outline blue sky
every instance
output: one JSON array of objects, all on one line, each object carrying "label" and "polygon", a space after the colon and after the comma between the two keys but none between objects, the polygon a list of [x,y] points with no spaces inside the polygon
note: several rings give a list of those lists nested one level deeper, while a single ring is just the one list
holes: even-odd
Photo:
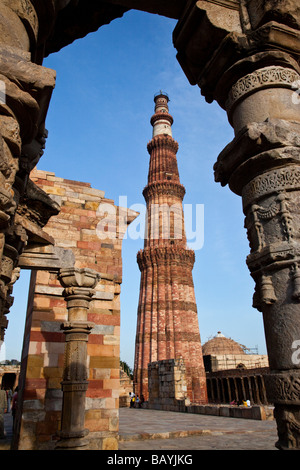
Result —
[{"label": "blue sky", "polygon": [[[118,202],[120,196],[127,196],[128,208],[135,204],[144,204],[142,192],[147,180],[149,157],[146,146],[152,137],[150,118],[154,111],[154,94],[160,90],[166,91],[170,98],[169,108],[174,120],[172,128],[174,139],[179,143],[178,162],[181,182],[186,188],[185,204],[204,204],[204,246],[195,252],[196,262],[193,272],[201,338],[203,344],[219,331],[250,348],[257,348],[260,354],[266,353],[262,314],[252,307],[253,283],[246,265],[249,246],[244,227],[241,198],[214,182],[213,167],[219,153],[233,139],[233,131],[227,120],[226,113],[215,103],[207,105],[198,88],[191,86],[176,60],[176,52],[172,43],[172,33],[177,21],[132,10],[122,17],[46,59],[43,66],[57,70],[57,83],[50,106],[46,124],[49,134],[44,155],[38,165],[39,169],[55,172],[56,176],[92,183],[92,187],[105,191],[105,196]],[[137,251],[143,247],[143,240],[126,239],[123,244],[123,279],[121,299],[121,359],[133,367],[136,323],[140,276],[136,260]],[[9,315],[10,322],[5,338],[6,358],[20,358],[27,300],[29,272],[23,272],[14,289],[15,302]]]}]

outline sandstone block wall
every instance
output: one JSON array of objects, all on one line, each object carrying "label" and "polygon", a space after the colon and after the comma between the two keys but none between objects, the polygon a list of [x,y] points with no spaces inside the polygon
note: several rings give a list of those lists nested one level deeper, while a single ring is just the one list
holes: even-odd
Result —
[{"label": "sandstone block wall", "polygon": [[189,404],[189,399],[187,399],[187,393],[186,370],[184,362],[181,357],[180,359],[172,359],[157,361],[149,364],[148,367],[149,393],[148,407],[151,408],[166,410],[178,410],[180,407],[180,401],[183,406]]},{"label": "sandstone block wall", "polygon": [[[88,320],[96,324],[89,336],[88,351],[89,386],[86,395],[86,418],[85,427],[89,429],[90,447],[98,449],[117,449],[118,415],[120,376],[119,361],[120,321],[120,286],[122,278],[122,268],[121,249],[123,233],[117,233],[117,238],[99,239],[96,230],[99,220],[97,210],[101,201],[114,206],[114,201],[104,198],[104,192],[91,188],[90,184],[72,181],[58,177],[53,173],[35,169],[30,178],[61,205],[60,213],[51,219],[44,230],[55,239],[56,246],[71,249],[75,257],[75,266],[79,268],[88,267],[101,273],[101,280],[96,289],[96,294],[90,305],[88,313]],[[65,337],[60,328],[60,324],[67,319],[66,303],[62,295],[62,288],[55,273],[44,271],[38,271],[32,273],[22,363],[24,372],[23,379],[24,392],[19,444],[19,449],[48,449],[54,448],[61,415],[62,397],[61,385],[64,357]]]},{"label": "sandstone block wall", "polygon": [[130,396],[129,394],[133,392],[133,382],[127,374],[120,367],[120,388],[119,403],[119,407],[129,407],[130,405]]}]

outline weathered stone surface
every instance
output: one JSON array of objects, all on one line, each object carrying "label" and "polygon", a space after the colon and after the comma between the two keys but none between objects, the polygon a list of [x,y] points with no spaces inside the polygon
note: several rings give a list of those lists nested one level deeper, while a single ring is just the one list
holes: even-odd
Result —
[{"label": "weathered stone surface", "polygon": [[[191,82],[200,86],[201,92],[209,102],[215,99],[227,112],[229,121],[234,128],[235,138],[221,153],[215,166],[215,179],[223,185],[228,184],[233,191],[242,196],[246,227],[251,251],[247,259],[248,266],[256,285],[252,304],[263,313],[269,362],[272,373],[268,377],[267,392],[274,403],[279,435],[278,448],[299,448],[299,406],[289,392],[282,394],[284,383],[287,391],[298,384],[299,363],[293,359],[293,346],[300,336],[299,309],[299,142],[300,127],[299,88],[299,58],[300,44],[299,7],[298,2],[287,0],[250,1],[236,3],[235,21],[240,22],[240,30],[229,23],[234,7],[232,2],[218,2],[219,13],[223,12],[223,25],[219,23],[220,15],[212,10],[211,1],[201,1],[191,5],[189,11],[179,22],[174,32],[175,46],[178,50],[178,59]],[[203,46],[204,36],[211,39],[207,51]]]},{"label": "weathered stone surface", "polygon": [[[101,279],[91,300],[87,321],[93,322],[94,326],[89,335],[87,346],[88,366],[88,387],[86,393],[85,427],[88,431],[89,448],[102,448],[107,437],[115,441],[118,429],[112,424],[118,410],[119,376],[120,307],[119,298],[121,277],[119,271],[121,259],[122,232],[116,234],[116,238],[99,240],[96,229],[100,220],[96,210],[92,210],[85,202],[94,202],[96,209],[102,201],[114,205],[113,201],[104,198],[104,192],[93,188],[88,184],[56,177],[54,173],[35,169],[31,174],[32,182],[52,201],[54,189],[62,193],[59,202],[60,212],[52,217],[44,228],[44,232],[55,245],[47,246],[36,244],[26,248],[20,259],[23,267],[35,266],[40,269],[31,283],[31,297],[34,303],[29,305],[28,315],[33,314],[35,331],[27,331],[28,338],[24,352],[25,357],[28,343],[28,359],[33,355],[40,358],[39,366],[31,367],[27,372],[27,380],[24,395],[25,401],[36,394],[36,383],[31,380],[46,377],[45,381],[39,388],[43,397],[55,391],[60,394],[64,360],[64,336],[60,325],[64,323],[69,333],[67,309],[62,287],[57,279],[57,273],[60,267],[70,268],[75,267],[82,268],[87,267],[100,273]],[[44,422],[41,436],[34,443],[35,448],[54,448],[56,432],[60,429],[60,421],[61,407],[55,405],[53,397]],[[71,199],[82,200],[79,214],[77,208],[67,204]],[[79,239],[68,250],[64,248],[68,241],[73,241],[74,233],[79,234]],[[28,440],[26,445],[22,428],[20,434],[20,447],[29,448]],[[46,408],[48,402],[43,398],[41,402]],[[56,427],[50,426],[50,421],[56,423]],[[132,213],[128,217],[128,224],[132,219]],[[50,269],[51,274],[41,269]],[[102,416],[96,418],[100,411]],[[76,288],[72,293],[76,295]],[[62,404],[61,397],[58,403]],[[111,269],[111,274],[106,273]]]},{"label": "weathered stone surface", "polygon": [[261,122],[251,122],[239,131],[234,139],[220,154],[217,161],[214,166],[215,174],[215,180],[223,185],[229,184],[230,188],[241,196],[243,186],[271,165],[278,166],[299,162],[299,147],[300,141],[297,123],[279,119],[268,119],[267,121]]},{"label": "weathered stone surface", "polygon": [[174,406],[175,409],[178,405],[178,401],[183,402],[187,407],[190,403],[187,393],[186,368],[183,359],[179,358],[180,359],[169,359],[153,362],[148,365],[148,386],[149,390],[148,401],[148,405],[150,408],[162,405],[162,406],[166,405],[170,407]]},{"label": "weathered stone surface", "polygon": [[277,21],[297,29],[299,29],[300,15],[300,8],[298,3],[293,0],[279,0],[281,1],[274,0],[262,2],[258,2],[254,0],[249,0],[247,5],[249,16],[250,21],[253,28],[256,28],[270,21]]}]

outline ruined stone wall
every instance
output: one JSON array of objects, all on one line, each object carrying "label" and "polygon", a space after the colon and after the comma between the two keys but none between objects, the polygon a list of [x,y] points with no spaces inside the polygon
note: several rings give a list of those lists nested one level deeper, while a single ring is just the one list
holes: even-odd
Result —
[{"label": "ruined stone wall", "polygon": [[184,407],[191,402],[187,398],[187,393],[186,370],[184,362],[181,357],[180,359],[172,359],[157,361],[149,364],[148,367],[149,393],[148,407],[158,409],[170,411],[175,410],[179,410],[180,404]]},{"label": "ruined stone wall", "polygon": [[[104,192],[93,188],[88,184],[56,177],[54,173],[34,170],[31,176],[33,181],[61,205],[60,213],[51,219],[44,230],[55,239],[55,246],[71,249],[75,258],[75,268],[88,267],[101,273],[101,279],[88,311],[88,321],[96,324],[90,333],[87,347],[88,361],[88,388],[86,395],[85,427],[89,430],[90,448],[109,449],[117,449],[118,413],[120,376],[119,361],[120,317],[120,286],[122,275],[121,247],[123,234],[117,233],[117,239],[100,239],[95,231],[99,222],[97,211],[99,204],[103,202],[114,205],[114,201],[104,198]],[[65,345],[65,336],[60,328],[61,323],[67,320],[67,312],[66,303],[62,295],[63,288],[57,278],[57,274],[46,271],[37,271],[31,279],[32,302],[28,303],[27,326],[28,334],[25,342],[22,361],[26,368],[26,381],[24,385],[23,408],[19,444],[19,449],[54,449],[60,424],[62,404],[61,384],[63,369]]]},{"label": "ruined stone wall", "polygon": [[129,394],[133,392],[133,382],[127,374],[127,373],[122,370],[122,368],[120,368],[120,390],[119,403],[119,407],[129,407],[130,405],[130,396]]}]

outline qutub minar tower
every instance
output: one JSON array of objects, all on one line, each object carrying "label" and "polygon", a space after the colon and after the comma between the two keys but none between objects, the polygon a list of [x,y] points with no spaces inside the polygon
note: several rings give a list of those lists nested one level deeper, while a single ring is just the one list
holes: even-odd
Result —
[{"label": "qutub minar tower", "polygon": [[179,144],[172,137],[173,118],[169,113],[168,103],[169,99],[166,93],[160,92],[154,96],[155,114],[150,118],[154,136],[147,146],[150,157],[148,183],[143,192],[147,207],[146,233],[143,250],[138,251],[137,260],[141,273],[140,293],[138,310],[134,372],[134,380],[135,394],[143,395],[148,400],[148,363],[169,359],[183,359],[186,368],[187,396],[193,403],[207,403],[206,383],[192,273],[195,257],[194,251],[187,249],[182,202],[185,194],[185,188],[180,182],[176,156]]}]

